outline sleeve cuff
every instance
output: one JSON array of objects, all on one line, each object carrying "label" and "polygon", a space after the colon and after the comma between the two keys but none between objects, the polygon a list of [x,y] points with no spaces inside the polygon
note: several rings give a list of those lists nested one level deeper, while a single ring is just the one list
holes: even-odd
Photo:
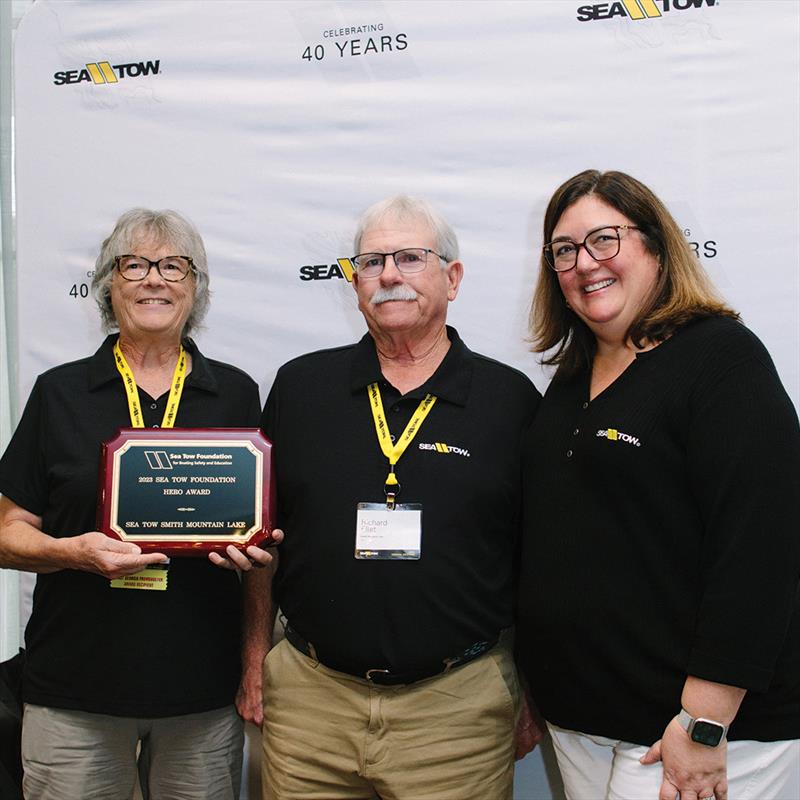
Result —
[{"label": "sleeve cuff", "polygon": [[744,663],[716,655],[711,655],[698,650],[692,650],[687,667],[687,674],[713,682],[733,686],[760,693],[766,692],[772,681],[774,670],[760,665]]}]

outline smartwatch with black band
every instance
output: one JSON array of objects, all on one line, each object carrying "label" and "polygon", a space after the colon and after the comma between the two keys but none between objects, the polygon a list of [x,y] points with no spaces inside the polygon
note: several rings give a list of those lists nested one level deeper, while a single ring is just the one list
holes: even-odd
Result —
[{"label": "smartwatch with black band", "polygon": [[723,741],[727,734],[728,727],[719,722],[700,717],[694,718],[682,708],[676,718],[679,723],[687,732],[691,740],[700,744],[711,747],[716,747]]}]

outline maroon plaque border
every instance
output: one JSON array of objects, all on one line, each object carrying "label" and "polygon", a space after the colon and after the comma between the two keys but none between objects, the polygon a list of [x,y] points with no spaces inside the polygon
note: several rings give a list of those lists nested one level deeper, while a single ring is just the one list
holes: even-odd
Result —
[{"label": "maroon plaque border", "polygon": [[[124,541],[133,541],[144,552],[161,552],[169,556],[206,556],[210,552],[223,552],[229,544],[242,550],[251,545],[268,546],[272,541],[271,533],[275,525],[276,492],[275,488],[272,444],[258,428],[120,428],[116,436],[101,445],[97,506],[97,529],[109,537]],[[240,535],[227,537],[209,534],[214,538],[207,538],[200,534],[188,536],[184,534],[173,539],[158,528],[159,541],[150,541],[140,536],[131,539],[113,528],[116,520],[112,520],[112,500],[115,482],[120,478],[115,472],[116,453],[132,442],[140,442],[144,440],[168,443],[183,442],[217,442],[221,440],[235,444],[249,444],[261,453],[261,526],[246,537]]]}]

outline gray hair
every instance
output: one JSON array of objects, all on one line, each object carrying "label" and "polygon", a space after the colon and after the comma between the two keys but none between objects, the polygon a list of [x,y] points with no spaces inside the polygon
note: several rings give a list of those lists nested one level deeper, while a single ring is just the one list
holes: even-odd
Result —
[{"label": "gray hair", "polygon": [[453,229],[440,213],[424,200],[406,195],[395,195],[371,206],[360,216],[354,239],[355,254],[360,252],[361,241],[364,233],[387,217],[394,217],[401,221],[418,220],[424,221],[434,233],[437,252],[448,262],[458,259],[459,250],[457,237]]},{"label": "gray hair", "polygon": [[137,246],[150,242],[176,249],[173,255],[191,256],[194,267],[194,298],[192,308],[181,334],[184,338],[200,325],[208,309],[210,300],[209,279],[206,251],[200,234],[191,221],[173,210],[154,211],[142,208],[135,208],[127,211],[119,217],[111,234],[103,243],[96,262],[91,288],[100,311],[103,330],[108,333],[118,328],[111,300],[111,285],[114,273],[116,256],[134,253]]}]

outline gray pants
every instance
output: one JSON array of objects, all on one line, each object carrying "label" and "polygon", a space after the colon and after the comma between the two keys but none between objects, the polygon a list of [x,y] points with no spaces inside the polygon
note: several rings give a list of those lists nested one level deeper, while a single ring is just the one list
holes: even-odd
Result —
[{"label": "gray pants", "polygon": [[243,745],[243,724],[233,706],[207,712],[163,718],[128,718],[30,705],[26,705],[23,718],[22,755],[24,771],[23,789],[25,800],[132,800],[137,771],[145,800],[238,800],[241,780]]}]

